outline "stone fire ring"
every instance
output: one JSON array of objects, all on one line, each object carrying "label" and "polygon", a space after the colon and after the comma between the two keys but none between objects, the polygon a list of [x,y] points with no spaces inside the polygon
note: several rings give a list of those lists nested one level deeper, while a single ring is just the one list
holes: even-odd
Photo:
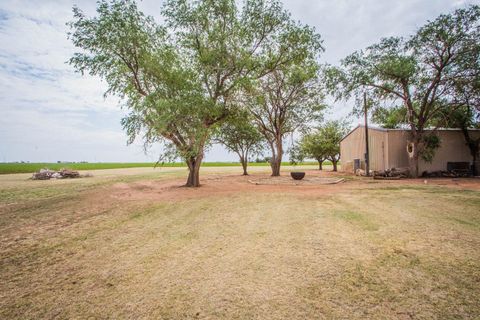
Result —
[{"label": "stone fire ring", "polygon": [[279,177],[268,177],[256,179],[249,180],[247,181],[251,183],[257,185],[324,185],[337,184],[345,181],[345,178],[338,178],[332,177],[334,178],[318,177],[306,177],[301,180],[295,180],[288,176],[281,176]]}]

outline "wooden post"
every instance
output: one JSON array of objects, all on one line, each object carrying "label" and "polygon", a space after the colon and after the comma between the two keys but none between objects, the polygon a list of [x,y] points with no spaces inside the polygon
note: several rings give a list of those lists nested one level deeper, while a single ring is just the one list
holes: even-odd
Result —
[{"label": "wooden post", "polygon": [[368,129],[368,114],[367,99],[365,91],[364,93],[364,115],[365,131],[366,149],[365,158],[366,168],[365,166],[366,172],[366,176],[370,176],[369,169],[369,148]]}]

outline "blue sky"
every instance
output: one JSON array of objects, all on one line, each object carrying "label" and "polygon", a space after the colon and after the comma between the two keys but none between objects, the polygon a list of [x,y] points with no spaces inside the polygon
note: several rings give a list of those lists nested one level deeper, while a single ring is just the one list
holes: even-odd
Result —
[{"label": "blue sky", "polygon": [[[105,84],[97,78],[76,74],[66,62],[76,49],[67,39],[66,22],[72,19],[71,7],[75,4],[91,16],[95,11],[95,1],[15,1],[1,0],[0,8],[0,161],[125,161],[149,161],[156,160],[160,151],[158,146],[154,147],[145,154],[141,142],[128,146],[119,121],[126,112],[120,108],[120,101],[114,97],[104,98]],[[401,1],[373,0],[284,0],[284,5],[292,14],[294,18],[313,26],[322,35],[326,49],[321,61],[335,64],[346,55],[371,44],[386,36],[410,34],[426,22],[445,12],[480,1],[456,0],[405,0]],[[236,161],[236,156],[227,152],[221,146],[213,146],[206,155],[206,161]],[[343,117],[350,112],[349,103],[337,103],[327,112],[326,117],[332,119]],[[140,8],[146,13],[158,18],[162,1],[146,0],[139,3]],[[353,125],[357,119],[351,119]]]}]

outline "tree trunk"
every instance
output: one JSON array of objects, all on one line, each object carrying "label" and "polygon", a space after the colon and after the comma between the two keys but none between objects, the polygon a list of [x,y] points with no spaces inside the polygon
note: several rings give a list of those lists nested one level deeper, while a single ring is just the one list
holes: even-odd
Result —
[{"label": "tree trunk", "polygon": [[272,157],[270,165],[271,163],[272,175],[270,176],[280,176],[280,172],[282,159],[283,150],[282,143],[282,139],[281,137],[277,137],[277,142],[276,140],[275,144],[271,144],[272,150]]},{"label": "tree trunk", "polygon": [[473,156],[472,174],[474,177],[477,176],[477,167],[476,169],[477,163],[477,153],[474,153]]},{"label": "tree trunk", "polygon": [[475,176],[477,175],[476,169],[476,165],[477,155],[479,154],[480,148],[480,138],[474,139],[470,136],[468,129],[466,125],[462,125],[461,129],[464,136],[464,138],[468,147],[469,147],[470,153],[472,157],[473,162],[472,169],[472,175]]},{"label": "tree trunk", "polygon": [[317,170],[323,170],[322,165],[324,161],[325,160],[321,160],[317,159],[319,165],[319,169]]},{"label": "tree trunk", "polygon": [[333,171],[336,172],[337,172],[337,162],[339,161],[335,160],[332,160],[333,167]]},{"label": "tree trunk", "polygon": [[422,134],[417,131],[416,131],[414,136],[412,132],[413,137],[411,141],[407,142],[412,146],[413,149],[412,152],[408,151],[408,144],[407,146],[407,150],[409,154],[409,163],[410,177],[414,178],[418,178],[419,176],[419,165],[420,149],[419,151],[420,146],[420,142],[422,138]]},{"label": "tree trunk", "polygon": [[281,161],[281,157],[277,157],[274,159],[272,158],[271,163],[272,175],[270,176],[280,176]]},{"label": "tree trunk", "polygon": [[247,169],[247,165],[248,165],[246,157],[241,156],[240,159],[240,161],[242,165],[243,170],[243,174],[244,176],[248,175]]},{"label": "tree trunk", "polygon": [[199,174],[201,163],[203,159],[203,155],[202,155],[195,157],[191,157],[186,161],[188,166],[189,172],[188,178],[185,186],[188,187],[199,187],[200,185]]},{"label": "tree trunk", "polygon": [[[418,160],[419,156],[418,155],[418,151],[414,151],[412,157],[409,157],[409,163],[410,177],[414,178],[418,178],[419,172]],[[414,144],[414,148],[415,147],[418,145]]]}]

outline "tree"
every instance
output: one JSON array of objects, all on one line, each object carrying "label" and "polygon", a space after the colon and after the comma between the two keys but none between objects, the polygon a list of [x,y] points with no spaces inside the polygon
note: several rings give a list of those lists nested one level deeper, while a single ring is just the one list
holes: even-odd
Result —
[{"label": "tree", "polygon": [[326,122],[313,131],[302,136],[298,144],[294,145],[290,150],[290,158],[292,163],[302,162],[306,158],[316,159],[319,163],[319,170],[322,170],[322,163],[326,160],[330,160],[333,165],[333,171],[337,171],[337,165],[340,158],[340,145],[341,139],[349,132],[349,127],[347,123],[343,121],[338,120]]},{"label": "tree", "polygon": [[361,95],[366,91],[375,107],[388,108],[392,105],[398,107],[399,100],[406,115],[406,122],[410,131],[409,145],[413,150],[410,162],[410,170],[414,177],[418,177],[418,161],[423,152],[429,152],[428,146],[429,137],[425,138],[425,130],[432,124],[440,127],[441,123],[432,121],[443,109],[452,112],[464,104],[456,93],[457,83],[468,83],[475,78],[480,50],[480,32],[479,26],[480,6],[471,6],[464,9],[459,9],[450,14],[445,14],[428,23],[407,39],[396,37],[386,38],[364,50],[353,53],[342,61],[342,68],[328,68],[329,87],[337,99],[347,99],[355,95],[359,103]]},{"label": "tree", "polygon": [[230,117],[220,128],[215,137],[214,141],[218,142],[224,145],[226,149],[237,154],[239,157],[243,170],[243,175],[248,175],[247,168],[249,156],[260,155],[264,147],[262,135],[258,131],[255,126],[253,126],[248,114],[243,113],[234,117]]},{"label": "tree", "polygon": [[322,165],[325,160],[327,160],[327,151],[323,142],[323,137],[319,129],[313,132],[303,135],[300,140],[297,147],[293,149],[290,157],[302,159],[307,158],[315,159],[319,165],[319,170],[322,170]]},{"label": "tree", "polygon": [[331,161],[333,165],[333,171],[337,172],[337,165],[340,158],[340,143],[343,138],[349,131],[349,126],[343,121],[336,120],[334,121],[329,121],[319,127],[318,132],[319,139],[316,141],[321,145],[327,159]]},{"label": "tree", "polygon": [[279,176],[283,152],[283,139],[286,135],[308,127],[309,122],[321,119],[321,112],[324,107],[322,103],[323,96],[318,85],[318,73],[319,67],[315,59],[316,55],[322,49],[318,38],[310,29],[299,29],[303,35],[296,35],[302,39],[305,53],[302,59],[271,73],[260,79],[256,88],[249,91],[249,98],[245,104],[252,115],[256,126],[267,142],[272,154],[270,162],[273,176]]},{"label": "tree", "polygon": [[[480,138],[472,137],[470,129],[476,129],[480,128],[480,65],[473,55],[466,55],[460,64],[462,69],[470,70],[470,77],[466,78],[456,78],[454,84],[454,91],[453,95],[459,106],[452,111],[449,105],[439,107],[437,112],[429,120],[425,126],[434,128],[442,126],[461,129],[463,136],[472,156],[473,165],[472,170],[473,175],[477,175],[475,164],[480,154]],[[407,110],[401,106],[386,108],[380,107],[375,109],[371,119],[385,128],[399,128],[408,125],[407,118]],[[425,151],[421,155],[424,161],[432,161],[435,148],[439,146],[438,137],[433,133],[423,137],[425,144]]]},{"label": "tree", "polygon": [[[189,173],[186,186],[196,187],[200,185],[199,172],[204,155],[204,149],[209,145],[212,133],[236,109],[232,99],[239,87],[272,72],[303,54],[298,39],[289,36],[296,33],[288,13],[275,1],[250,0],[239,10],[234,0],[206,0],[191,2],[183,0],[168,0],[161,11],[165,21],[161,25],[139,11],[134,0],[103,0],[98,3],[97,16],[89,18],[78,8],[74,6],[74,20],[69,24],[71,29],[69,36],[79,51],[69,60],[77,71],[101,77],[109,85],[106,94],[119,96],[130,113],[121,121],[132,143],[136,137],[141,136],[146,145],[157,142],[165,143],[170,156],[183,158],[188,165]],[[288,51],[271,51],[282,46],[291,47]]]},{"label": "tree", "polygon": [[296,165],[302,163],[306,157],[306,156],[300,144],[298,143],[294,143],[288,151],[289,153],[289,160],[290,164],[295,166]]},{"label": "tree", "polygon": [[396,129],[401,127],[407,125],[407,110],[401,104],[400,106],[390,107],[391,108],[379,107],[375,108],[371,116],[373,122],[380,125],[383,128],[392,129]]}]

